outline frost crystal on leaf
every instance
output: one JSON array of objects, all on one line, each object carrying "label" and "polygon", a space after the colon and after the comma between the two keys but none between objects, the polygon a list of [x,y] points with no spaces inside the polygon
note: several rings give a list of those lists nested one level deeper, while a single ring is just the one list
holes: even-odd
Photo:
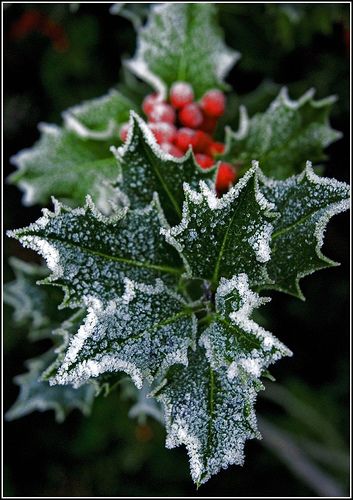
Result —
[{"label": "frost crystal on leaf", "polygon": [[130,110],[135,109],[135,105],[125,96],[113,89],[105,95],[92,100],[86,101],[67,110],[63,113],[64,124],[67,129],[71,130],[84,139],[105,140],[111,139],[118,136],[118,126],[128,120]]},{"label": "frost crystal on leaf", "polygon": [[42,217],[26,228],[13,231],[8,234],[19,239],[23,245],[40,253],[46,260],[52,274],[47,281],[63,287],[66,292],[64,304],[73,307],[83,305],[85,296],[95,297],[104,303],[121,295],[124,290],[123,282],[125,277],[141,282],[152,283],[159,277],[165,277],[168,282],[173,281],[180,273],[177,267],[179,262],[178,256],[174,249],[168,245],[160,234],[161,225],[165,225],[160,209],[157,196],[152,203],[143,209],[132,210],[124,209],[109,217],[103,216],[95,207],[89,197],[84,208],[71,209],[56,202],[54,214],[44,208]]},{"label": "frost crystal on leaf", "polygon": [[237,163],[245,170],[250,167],[251,160],[256,159],[260,161],[261,167],[265,174],[279,179],[283,179],[289,176],[300,172],[304,163],[309,159],[315,163],[326,159],[323,149],[341,137],[341,133],[331,128],[328,119],[331,108],[336,99],[332,96],[318,101],[313,100],[314,90],[310,90],[297,101],[290,100],[286,88],[282,88],[278,96],[264,113],[259,113],[248,119],[244,107],[240,115],[240,123],[238,133],[227,129],[226,135],[226,150],[223,158]]},{"label": "frost crystal on leaf", "polygon": [[268,265],[269,278],[273,281],[265,288],[272,288],[303,298],[298,281],[303,277],[317,270],[337,264],[323,255],[321,251],[325,229],[328,222],[332,216],[348,209],[350,193],[348,185],[333,179],[320,177],[315,174],[309,161],[304,171],[299,175],[291,177],[284,181],[278,181],[261,176],[260,188],[268,200],[275,204],[280,216],[274,223],[274,231],[272,235],[272,258]]},{"label": "frost crystal on leaf", "polygon": [[11,266],[15,273],[15,280],[4,285],[4,302],[13,307],[13,319],[16,324],[27,327],[30,340],[35,340],[51,336],[52,329],[55,328],[65,319],[66,315],[63,311],[57,309],[62,299],[62,294],[58,289],[48,286],[37,286],[38,281],[45,279],[48,275],[48,270],[43,266],[22,261],[16,258],[11,258],[10,261]]},{"label": "frost crystal on leaf", "polygon": [[119,173],[114,156],[110,153],[109,148],[112,142],[87,140],[78,137],[75,133],[56,126],[41,123],[39,127],[41,134],[39,141],[31,148],[20,151],[10,160],[19,169],[9,177],[10,182],[16,185],[24,191],[23,204],[32,205],[37,203],[46,204],[52,195],[64,200],[69,200],[75,204],[82,203],[89,192],[97,203],[104,198],[102,191],[107,192],[106,181],[115,181]]},{"label": "frost crystal on leaf", "polygon": [[231,380],[238,375],[246,374],[256,378],[261,376],[262,372],[272,363],[279,359],[284,355],[291,355],[290,351],[269,332],[250,319],[253,310],[259,306],[269,301],[269,298],[263,298],[249,289],[248,277],[244,273],[227,280],[222,277],[215,298],[215,311],[211,324],[203,331],[199,342],[206,350],[207,356],[213,368],[228,367],[228,376]]},{"label": "frost crystal on leaf", "polygon": [[186,81],[192,85],[198,99],[207,91],[212,88],[225,88],[223,81],[224,77],[239,57],[238,53],[226,47],[223,41],[221,32],[215,21],[215,9],[212,4],[176,3],[167,3],[154,6],[146,25],[139,33],[138,48],[134,58],[127,63],[129,68],[138,76],[150,84],[165,98],[168,89],[175,81]]},{"label": "frost crystal on leaf", "polygon": [[238,379],[229,380],[225,369],[213,370],[208,363],[200,347],[193,353],[189,353],[189,365],[185,367],[175,366],[169,370],[165,383],[159,390],[155,391],[155,397],[164,405],[167,434],[166,447],[172,448],[182,445],[186,446],[190,461],[191,476],[198,485],[204,483],[213,475],[233,464],[242,465],[244,460],[244,444],[247,439],[260,438],[257,428],[254,406],[257,391],[262,389],[262,384],[258,381],[249,378],[243,382]]},{"label": "frost crystal on leaf", "polygon": [[27,361],[28,372],[24,374],[15,377],[15,381],[20,387],[20,393],[16,401],[6,414],[6,420],[12,420],[16,419],[35,411],[44,411],[52,409],[55,411],[55,417],[58,422],[62,422],[70,411],[76,408],[80,410],[84,415],[89,415],[95,396],[95,388],[91,385],[86,385],[76,389],[69,386],[61,386],[51,387],[47,382],[40,379],[41,374],[55,358],[55,351],[52,349],[41,356]]},{"label": "frost crystal on leaf", "polygon": [[271,211],[275,206],[268,202],[258,189],[258,167],[255,161],[253,168],[226,194],[220,200],[215,194],[205,183],[200,182],[200,192],[193,191],[186,183],[185,188],[185,200],[183,210],[183,218],[180,224],[169,229],[163,231],[167,241],[177,249],[184,260],[186,268],[192,276],[212,281],[216,287],[220,277],[230,278],[235,274],[244,272],[249,276],[251,283],[260,283],[267,280],[266,265],[270,258],[270,242],[275,214]]},{"label": "frost crystal on leaf", "polygon": [[141,284],[125,279],[125,291],[120,298],[109,301],[105,307],[99,299],[87,297],[88,315],[76,334],[72,339],[56,373],[50,380],[50,384],[71,384],[77,387],[92,377],[97,377],[103,373],[123,371],[130,375],[137,387],[141,388],[144,378],[151,382],[157,377],[161,376],[168,367],[176,363],[187,364],[187,348],[193,344],[196,333],[196,319],[180,297],[167,289],[161,281],[157,280],[154,286]]},{"label": "frost crystal on leaf", "polygon": [[214,177],[214,169],[204,172],[196,163],[190,149],[183,158],[175,158],[161,150],[151,131],[143,120],[133,112],[131,112],[129,135],[125,144],[114,151],[121,171],[121,175],[118,184],[127,196],[132,208],[142,207],[149,203],[154,192],[158,193],[161,205],[168,220],[175,222],[180,220],[183,200],[183,183],[187,182],[195,188],[200,180]]}]

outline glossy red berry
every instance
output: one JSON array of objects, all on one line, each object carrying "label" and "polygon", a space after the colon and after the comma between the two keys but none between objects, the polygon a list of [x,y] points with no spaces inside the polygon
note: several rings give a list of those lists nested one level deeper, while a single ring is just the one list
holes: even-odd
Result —
[{"label": "glossy red berry", "polygon": [[208,133],[213,134],[217,125],[217,118],[211,116],[207,116],[207,115],[203,113],[203,120],[200,126],[200,129]]},{"label": "glossy red berry", "polygon": [[190,145],[193,147],[195,143],[195,138],[196,134],[195,130],[188,128],[181,128],[177,130],[175,141],[176,146],[184,152],[186,152]]},{"label": "glossy red berry", "polygon": [[161,146],[160,146],[163,151],[175,157],[181,157],[185,154],[180,149],[172,144],[168,143],[162,143]]},{"label": "glossy red berry", "polygon": [[129,122],[127,122],[121,125],[119,132],[120,139],[124,142],[126,141],[128,135],[129,129]]},{"label": "glossy red berry", "polygon": [[148,115],[150,121],[153,122],[164,122],[173,124],[175,121],[176,116],[175,113],[174,109],[169,105],[165,103],[161,102],[162,103],[158,103],[153,106],[151,111]]},{"label": "glossy red berry", "polygon": [[220,117],[224,113],[225,107],[225,96],[220,90],[214,89],[209,91],[204,94],[201,100],[201,107],[203,112],[208,116],[216,118]]},{"label": "glossy red berry", "polygon": [[236,172],[234,167],[230,164],[225,162],[221,162],[218,169],[216,181],[216,189],[218,193],[222,193],[228,190],[229,188],[234,182],[236,178]]},{"label": "glossy red berry", "polygon": [[207,153],[209,148],[211,145],[213,141],[211,136],[205,132],[200,130],[196,130],[195,135],[194,141],[193,148],[196,153]]},{"label": "glossy red berry", "polygon": [[190,103],[183,107],[179,113],[179,119],[181,123],[184,127],[188,127],[194,129],[198,128],[201,124],[203,119],[202,113],[199,107],[196,103]]},{"label": "glossy red berry", "polygon": [[156,93],[152,93],[154,94],[148,94],[144,99],[142,105],[143,112],[148,116],[151,112],[154,106],[158,103],[162,102],[160,95]]},{"label": "glossy red berry", "polygon": [[214,165],[214,161],[213,158],[205,154],[199,153],[198,152],[195,156],[196,161],[201,168],[206,169],[207,169],[213,166]]},{"label": "glossy red berry", "polygon": [[212,142],[208,150],[208,154],[212,155],[212,156],[220,154],[223,154],[225,149],[225,144],[220,142]]},{"label": "glossy red berry", "polygon": [[189,83],[185,82],[175,82],[172,86],[170,92],[170,103],[174,108],[179,109],[192,102],[194,98],[194,93],[192,87]]},{"label": "glossy red berry", "polygon": [[161,122],[157,123],[148,123],[150,129],[153,133],[156,139],[157,143],[161,144],[167,142],[173,142],[176,136],[176,130],[175,126],[169,123],[164,122]]}]

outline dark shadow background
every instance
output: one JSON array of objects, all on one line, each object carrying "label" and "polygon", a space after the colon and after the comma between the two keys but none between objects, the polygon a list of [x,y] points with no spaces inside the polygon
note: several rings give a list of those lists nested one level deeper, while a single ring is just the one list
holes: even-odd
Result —
[{"label": "dark shadow background", "polygon": [[[61,426],[55,423],[52,412],[36,413],[4,425],[5,496],[304,496],[317,494],[291,473],[281,461],[258,442],[248,442],[244,467],[231,467],[212,479],[197,492],[190,479],[185,449],[168,450],[164,448],[165,432],[156,422],[149,421],[143,426],[127,417],[129,405],[116,391],[107,398],[97,398],[91,417],[86,419],[75,410]],[[4,177],[13,170],[8,158],[19,150],[32,145],[38,138],[37,121],[60,123],[60,111],[87,98],[99,96],[118,81],[122,57],[133,54],[135,47],[135,34],[131,23],[126,19],[108,14],[108,4],[83,4],[74,12],[69,4],[9,4],[4,11]],[[228,44],[243,54],[227,79],[237,94],[230,102],[229,122],[236,126],[238,104],[247,103],[250,112],[263,111],[278,90],[278,85],[288,85],[292,98],[296,98],[313,85],[317,90],[317,99],[333,93],[340,97],[332,113],[332,126],[344,133],[344,138],[329,147],[325,175],[349,182],[349,4],[219,4],[220,19]],[[277,293],[272,294],[273,300],[263,311],[269,328],[294,351],[294,358],[281,360],[272,370],[279,384],[283,384],[325,416],[347,443],[349,435],[349,272],[348,214],[337,216],[327,227],[324,254],[342,263],[340,267],[322,271],[301,281],[306,303]],[[5,410],[15,401],[18,389],[11,381],[13,376],[24,371],[24,361],[46,350],[46,341],[30,343],[24,331],[11,325],[11,309],[5,306],[4,344]],[[40,207],[22,208],[21,194],[16,188],[5,184],[4,219],[5,229],[25,226],[40,216]],[[280,408],[260,398],[257,407],[259,413],[286,429],[307,433]],[[5,282],[14,277],[6,262],[10,254],[33,262],[37,257],[12,240],[5,239]],[[31,26],[31,14],[35,11],[54,22],[57,27],[48,32]],[[348,474],[336,471],[332,465],[329,469],[346,492],[348,487]]]}]

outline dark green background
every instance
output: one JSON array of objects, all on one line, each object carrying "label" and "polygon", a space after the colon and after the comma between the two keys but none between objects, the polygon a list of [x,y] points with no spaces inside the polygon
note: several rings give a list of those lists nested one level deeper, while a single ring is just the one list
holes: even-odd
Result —
[{"label": "dark green background", "polygon": [[[185,449],[168,450],[164,448],[165,433],[159,424],[149,420],[144,427],[127,417],[129,405],[116,391],[107,398],[99,397],[89,419],[74,411],[62,426],[55,423],[52,412],[36,413],[5,425],[4,472],[5,494],[11,496],[294,496],[318,495],[307,484],[291,473],[285,465],[259,442],[248,442],[244,467],[230,467],[196,491],[189,475]],[[118,82],[122,57],[133,54],[135,47],[135,34],[130,21],[108,13],[109,4],[82,4],[76,12],[71,12],[67,4],[9,4],[4,11],[4,135],[5,143],[4,176],[13,170],[8,158],[20,149],[31,146],[38,137],[37,121],[60,123],[60,111],[84,99],[100,95]],[[325,175],[349,181],[349,51],[348,46],[349,4],[219,4],[220,21],[228,44],[243,54],[227,79],[237,94],[229,102],[228,122],[236,128],[238,103],[246,103],[250,113],[264,110],[281,85],[288,85],[292,97],[298,97],[311,86],[316,87],[318,99],[332,93],[340,96],[332,115],[333,127],[344,132],[344,138],[329,147]],[[324,249],[326,255],[343,263],[340,267],[320,272],[303,280],[302,286],[307,302],[274,293],[272,303],[263,308],[266,326],[294,351],[294,358],[281,360],[272,370],[279,384],[283,384],[307,405],[311,406],[333,426],[343,443],[336,446],[343,453],[349,436],[349,270],[348,215],[339,215],[328,227]],[[47,349],[46,341],[30,344],[25,332],[11,324],[11,310],[6,305],[4,346],[5,410],[14,402],[18,390],[11,380],[13,376],[24,371],[23,362]],[[46,35],[35,29],[20,39],[14,30],[22,15],[29,10],[39,10],[62,27],[69,42],[67,50],[59,52]],[[314,439],[315,417],[306,425],[278,406],[260,397],[257,405],[258,413],[295,435],[297,440]],[[20,191],[5,184],[4,220],[6,229],[27,225],[39,216],[41,207],[22,208]],[[5,239],[5,262],[10,254],[28,260],[36,260],[35,255],[21,248],[17,242]],[[332,463],[324,467],[346,493],[348,486],[348,472]],[[5,281],[12,279],[11,270],[5,265]]]}]

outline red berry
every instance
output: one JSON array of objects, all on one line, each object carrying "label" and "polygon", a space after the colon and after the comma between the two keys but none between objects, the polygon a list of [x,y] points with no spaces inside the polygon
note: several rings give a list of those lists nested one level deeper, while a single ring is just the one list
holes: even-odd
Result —
[{"label": "red berry", "polygon": [[174,123],[176,117],[174,109],[169,105],[165,103],[161,102],[156,104],[152,107],[152,109],[148,115],[150,121],[153,122],[161,122]]},{"label": "red berry", "polygon": [[170,100],[171,104],[174,108],[179,109],[192,102],[194,98],[194,93],[192,87],[189,83],[183,82],[175,82],[172,86],[170,92]]},{"label": "red berry", "polygon": [[223,154],[225,149],[225,144],[224,144],[220,142],[213,142],[208,149],[208,154],[209,154],[213,156],[221,154]]},{"label": "red berry", "polygon": [[196,103],[190,103],[183,107],[179,113],[179,119],[182,125],[186,127],[193,128],[193,129],[197,128],[202,124],[203,117],[202,113],[199,107]]},{"label": "red berry", "polygon": [[209,148],[212,143],[212,137],[208,134],[200,130],[196,130],[193,147],[193,148],[196,153],[207,153],[207,152]]},{"label": "red berry", "polygon": [[216,189],[219,194],[228,190],[231,184],[233,184],[236,178],[236,172],[234,168],[231,164],[225,162],[221,162],[218,169],[216,181]]},{"label": "red berry", "polygon": [[208,133],[213,133],[217,125],[217,118],[210,116],[206,116],[208,115],[204,114],[202,124],[200,125],[200,129]]},{"label": "red berry", "polygon": [[150,129],[153,133],[156,139],[157,143],[161,144],[164,143],[170,142],[170,143],[174,141],[176,134],[176,130],[175,126],[169,123],[164,122],[161,122],[157,123],[148,123]]},{"label": "red berry", "polygon": [[175,157],[182,157],[184,154],[181,150],[172,144],[168,143],[162,143],[161,146],[160,146],[163,151]]},{"label": "red berry", "polygon": [[145,114],[148,115],[150,114],[153,108],[157,103],[162,102],[161,99],[160,95],[156,93],[152,93],[154,94],[148,94],[144,99],[142,104],[142,108]]},{"label": "red berry", "polygon": [[195,143],[195,138],[196,134],[195,130],[193,130],[189,128],[181,128],[177,131],[175,141],[176,146],[184,152],[188,149],[190,145],[193,147]]},{"label": "red berry", "polygon": [[119,135],[122,141],[125,142],[127,138],[129,130],[129,122],[127,122],[121,125],[119,132]]},{"label": "red berry", "polygon": [[205,169],[209,168],[214,165],[214,162],[213,158],[207,155],[201,153],[197,153],[195,156],[196,161],[201,168]]},{"label": "red berry", "polygon": [[201,107],[204,113],[209,116],[217,118],[221,116],[224,112],[225,108],[225,96],[220,90],[214,89],[209,91],[204,94],[201,100]]}]

